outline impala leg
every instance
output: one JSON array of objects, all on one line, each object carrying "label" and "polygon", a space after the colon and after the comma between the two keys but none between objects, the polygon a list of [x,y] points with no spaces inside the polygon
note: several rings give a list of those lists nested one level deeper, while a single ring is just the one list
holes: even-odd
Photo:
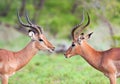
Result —
[{"label": "impala leg", "polygon": [[109,77],[110,83],[111,84],[116,84],[116,75],[115,74],[111,74],[107,77]]},{"label": "impala leg", "polygon": [[2,80],[2,84],[8,84],[8,76],[7,75],[3,75],[1,78]]}]

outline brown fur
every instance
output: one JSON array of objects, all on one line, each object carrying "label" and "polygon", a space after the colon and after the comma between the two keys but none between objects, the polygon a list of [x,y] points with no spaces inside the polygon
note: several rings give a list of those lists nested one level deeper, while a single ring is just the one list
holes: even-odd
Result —
[{"label": "brown fur", "polygon": [[77,41],[74,41],[75,45],[75,47],[72,47],[72,46],[66,51],[65,56],[68,58],[75,55],[81,55],[91,66],[100,71],[104,73],[110,80],[110,84],[116,84],[116,77],[119,77],[120,75],[120,48],[112,48],[108,50],[104,51],[97,51],[94,49],[88,44],[87,44],[86,40],[83,40],[81,44],[80,45],[75,42]]},{"label": "brown fur", "polygon": [[[17,52],[13,52],[8,50],[2,49],[0,49],[0,76],[2,80],[2,84],[8,84],[8,80],[9,76],[13,75],[15,72],[19,70],[26,65],[39,50],[54,50],[54,46],[49,42],[43,34],[37,35],[39,34],[32,33],[35,35],[31,36],[32,40],[31,41],[26,47],[21,50]],[[39,41],[40,37],[43,41],[41,42]]]}]

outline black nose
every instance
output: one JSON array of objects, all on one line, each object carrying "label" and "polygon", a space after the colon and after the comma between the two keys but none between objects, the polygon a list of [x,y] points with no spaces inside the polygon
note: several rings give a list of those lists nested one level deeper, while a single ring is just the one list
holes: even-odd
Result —
[{"label": "black nose", "polygon": [[53,52],[55,49],[55,47],[53,47],[52,50]]},{"label": "black nose", "polygon": [[67,58],[66,54],[64,54],[65,58]]}]

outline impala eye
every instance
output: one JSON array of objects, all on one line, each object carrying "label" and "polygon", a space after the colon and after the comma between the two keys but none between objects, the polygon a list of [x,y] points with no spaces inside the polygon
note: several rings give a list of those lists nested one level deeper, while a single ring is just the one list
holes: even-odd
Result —
[{"label": "impala eye", "polygon": [[76,46],[74,45],[76,44],[72,43],[72,47]]},{"label": "impala eye", "polygon": [[39,39],[39,41],[43,41],[43,39]]}]

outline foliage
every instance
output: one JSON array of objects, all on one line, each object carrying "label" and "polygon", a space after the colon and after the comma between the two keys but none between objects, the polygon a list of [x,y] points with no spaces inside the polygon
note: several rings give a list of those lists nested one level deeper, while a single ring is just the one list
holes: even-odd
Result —
[{"label": "foliage", "polygon": [[[81,21],[80,17],[81,19],[82,10],[88,11],[91,17],[91,25],[89,26],[93,26],[97,25],[98,17],[99,15],[103,15],[108,18],[109,21],[114,23],[119,24],[120,22],[118,18],[120,17],[119,12],[120,7],[119,3],[120,4],[118,0],[111,1],[107,0],[100,1],[96,0],[63,0],[65,1],[57,0],[45,0],[45,2],[43,8],[41,10],[37,10],[36,12],[34,5],[33,6],[34,0],[26,0],[26,10],[28,10],[31,18],[34,16],[34,13],[40,11],[39,16],[37,16],[38,20],[37,24],[39,24],[45,28],[43,29],[50,30],[51,33],[56,36],[61,37],[63,38],[68,37],[69,33],[66,33],[66,30],[71,30],[72,27],[80,22]],[[16,25],[17,18],[16,15],[16,10],[20,9],[22,1],[10,0],[3,0],[5,1],[0,1],[0,10],[4,10],[6,7],[6,5],[11,4],[10,7],[10,9],[6,17],[0,17],[0,22],[11,23],[9,24]],[[71,11],[74,7],[74,3],[77,3],[77,8],[75,9],[75,13],[72,13]],[[11,3],[12,2],[14,3]]]},{"label": "foliage", "polygon": [[[10,77],[9,82],[9,84],[108,84],[109,82],[108,78],[107,78],[100,72],[91,67],[82,57],[78,56],[73,57],[69,58],[65,58],[63,54],[56,54],[50,53],[52,54],[47,53],[43,53],[43,51],[40,51],[28,64],[14,75]],[[17,51],[23,48],[23,46],[27,45],[27,41],[28,43],[30,39],[27,37],[22,35],[20,37],[13,40],[8,44],[1,44],[0,42],[0,46],[2,45],[2,47],[6,48],[13,51]],[[120,81],[118,78],[118,84],[120,83]]]},{"label": "foliage", "polygon": [[[118,0],[46,0],[42,9],[36,11],[34,5],[33,6],[34,0],[26,0],[27,2],[26,6],[26,10],[28,10],[30,18],[33,18],[35,12],[40,11],[39,16],[37,16],[38,20],[37,24],[41,25],[43,28],[55,36],[59,38],[64,38],[69,37],[72,27],[79,23],[81,20],[81,15],[84,8],[85,12],[89,12],[91,19],[91,23],[89,27],[91,28],[94,26],[98,25],[99,19],[101,14],[102,15],[106,17],[111,23],[118,25],[120,24],[120,19],[119,21],[120,16],[119,13],[120,5],[120,1]],[[73,57],[69,59],[65,59],[63,55],[59,54],[60,55],[54,54],[47,54],[43,53],[35,56],[29,64],[10,78],[9,82],[11,82],[8,84],[108,84],[109,82],[107,78],[101,73],[94,69],[90,66],[80,57],[79,56]],[[1,0],[0,3],[0,14],[4,11],[8,4],[10,4],[10,9],[6,16],[0,16],[0,22],[4,23],[8,23],[14,26],[14,25],[18,25],[17,20],[16,13],[17,9],[20,9],[22,0]],[[0,42],[0,46],[10,50],[16,51],[22,49],[30,39],[29,39],[24,36],[22,36],[18,38],[14,40],[13,40],[7,44],[1,41]],[[74,14],[71,11],[74,4],[75,3],[77,3],[77,7]],[[120,39],[118,36],[117,36],[113,37],[118,40],[118,44]],[[120,83],[120,81],[118,78],[118,84]]]},{"label": "foliage", "polygon": [[49,56],[42,54],[37,54],[39,55],[35,56],[29,64],[10,78],[10,84],[97,84],[105,84],[109,83],[108,79],[101,73],[100,73],[94,69],[89,66],[85,61],[78,56],[79,57],[75,57],[68,59],[64,58],[64,56],[62,55],[55,55]]}]

